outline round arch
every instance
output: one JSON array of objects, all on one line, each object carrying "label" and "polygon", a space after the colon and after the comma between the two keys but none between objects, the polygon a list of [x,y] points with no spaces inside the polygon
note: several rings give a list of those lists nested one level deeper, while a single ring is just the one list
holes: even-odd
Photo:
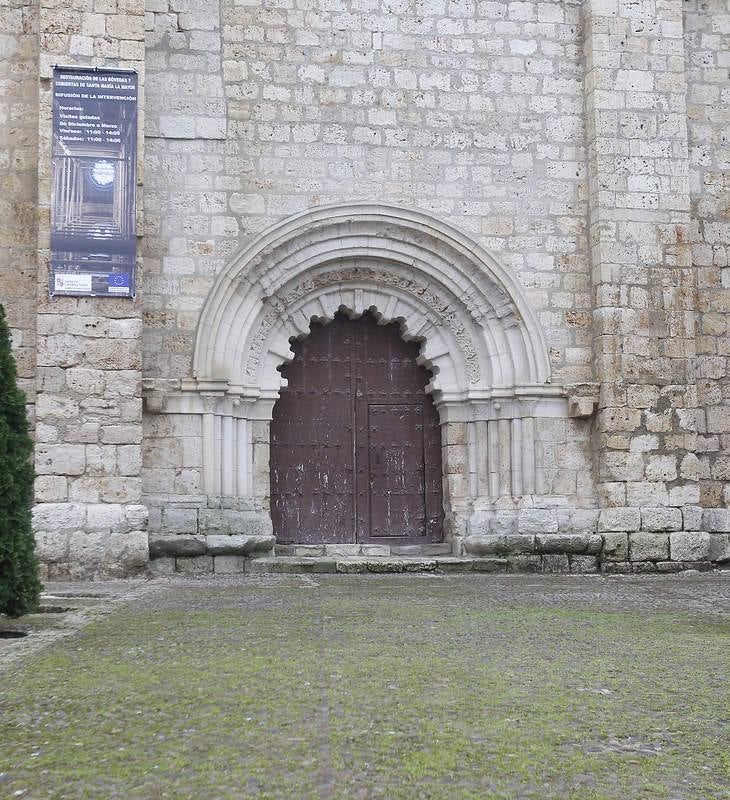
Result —
[{"label": "round arch", "polygon": [[312,321],[328,323],[339,311],[356,318],[369,311],[383,324],[398,322],[403,339],[420,342],[419,360],[433,375],[427,389],[433,396],[441,425],[445,531],[458,553],[465,535],[483,525],[484,509],[516,508],[540,491],[536,419],[565,416],[567,408],[562,388],[552,385],[548,349],[539,323],[516,279],[492,255],[458,229],[417,210],[374,203],[356,203],[318,207],[287,218],[266,230],[234,257],[218,277],[204,305],[196,336],[192,378],[182,382],[181,393],[164,401],[168,413],[190,413],[202,415],[202,487],[214,528],[223,508],[236,511],[236,530],[271,532],[269,462],[270,420],[283,383],[281,366],[293,358],[292,341],[309,335]]},{"label": "round arch", "polygon": [[225,382],[233,394],[274,398],[281,384],[276,368],[292,357],[289,340],[307,335],[312,318],[329,321],[340,308],[357,315],[371,309],[386,322],[400,321],[404,337],[423,340],[422,359],[435,373],[432,390],[445,399],[466,399],[492,392],[542,386],[550,382],[550,364],[542,330],[517,281],[492,255],[456,228],[419,211],[371,202],[318,207],[291,217],[270,228],[234,257],[217,279],[202,312],[194,350],[193,375],[200,384]]}]

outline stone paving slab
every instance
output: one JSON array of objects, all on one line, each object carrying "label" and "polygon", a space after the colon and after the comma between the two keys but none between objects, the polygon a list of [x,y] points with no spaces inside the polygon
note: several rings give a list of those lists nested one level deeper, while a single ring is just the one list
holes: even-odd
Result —
[{"label": "stone paving slab", "polygon": [[146,800],[150,798],[348,798],[506,800],[718,800],[730,796],[727,663],[730,640],[730,572],[652,576],[455,574],[429,572],[406,574],[267,574],[220,577],[177,576],[130,584],[81,584],[47,587],[53,597],[99,594],[99,611],[5,665],[0,696],[0,797]]}]

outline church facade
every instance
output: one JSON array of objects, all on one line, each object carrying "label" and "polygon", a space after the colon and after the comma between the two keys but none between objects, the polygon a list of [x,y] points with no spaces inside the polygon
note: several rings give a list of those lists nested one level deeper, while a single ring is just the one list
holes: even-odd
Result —
[{"label": "church facade", "polygon": [[[507,569],[628,572],[673,571],[730,562],[730,79],[730,3],[726,0],[180,0],[11,0],[0,13],[2,236],[0,288],[34,425],[37,479],[33,522],[46,577],[125,576],[141,571],[234,572],[271,553],[435,554],[487,559]],[[50,296],[52,79],[55,64],[135,70],[139,89],[136,179],[136,297]]]}]

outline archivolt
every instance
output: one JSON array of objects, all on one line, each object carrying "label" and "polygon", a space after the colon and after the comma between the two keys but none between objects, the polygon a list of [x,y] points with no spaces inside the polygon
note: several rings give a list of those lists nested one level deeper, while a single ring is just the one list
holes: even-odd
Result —
[{"label": "archivolt", "polygon": [[277,367],[293,357],[289,340],[307,335],[312,319],[331,320],[339,309],[356,316],[372,309],[385,323],[399,320],[404,338],[422,340],[421,359],[435,374],[430,389],[447,399],[465,399],[493,392],[543,385],[551,379],[547,350],[541,329],[517,282],[489,253],[458,230],[419,211],[370,203],[319,207],[291,217],[267,230],[232,260],[213,286],[202,313],[194,356],[194,374],[199,383],[224,380],[234,394],[275,397],[282,384]]}]

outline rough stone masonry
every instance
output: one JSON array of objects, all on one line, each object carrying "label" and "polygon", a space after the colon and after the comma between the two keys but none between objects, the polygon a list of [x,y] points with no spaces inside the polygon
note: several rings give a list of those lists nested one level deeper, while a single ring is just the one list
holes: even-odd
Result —
[{"label": "rough stone masonry", "polygon": [[[0,299],[6,306],[23,386],[36,422],[36,536],[47,577],[125,576],[140,570],[241,571],[247,559],[271,553],[275,543],[270,516],[269,429],[290,338],[306,336],[310,320],[372,310],[420,342],[422,359],[435,375],[432,390],[441,421],[446,546],[454,556],[503,557],[515,568],[663,572],[730,561],[729,189],[730,141],[730,3],[726,0],[271,0],[5,0],[0,11],[0,217]],[[49,297],[51,78],[53,64],[135,68],[140,86],[137,207],[139,292],[135,299]]]}]

